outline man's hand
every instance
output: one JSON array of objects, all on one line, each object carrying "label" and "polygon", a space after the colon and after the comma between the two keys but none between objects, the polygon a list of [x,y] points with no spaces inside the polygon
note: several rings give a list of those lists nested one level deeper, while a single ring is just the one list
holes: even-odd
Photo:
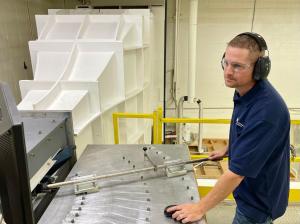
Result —
[{"label": "man's hand", "polygon": [[214,151],[210,153],[208,158],[211,160],[218,160],[222,159],[226,156],[228,151],[228,147],[225,147],[224,149],[216,151]]},{"label": "man's hand", "polygon": [[173,213],[172,218],[183,223],[186,223],[198,221],[204,216],[204,214],[201,210],[199,204],[196,203],[192,204],[183,204],[172,207],[166,210],[168,211],[167,212],[177,211]]},{"label": "man's hand", "polygon": [[216,184],[210,192],[196,204],[184,204],[171,207],[166,212],[174,212],[172,216],[173,219],[179,220],[183,223],[193,222],[199,220],[203,217],[205,213],[222,201],[243,181],[244,177],[234,173],[228,169],[218,180]]}]

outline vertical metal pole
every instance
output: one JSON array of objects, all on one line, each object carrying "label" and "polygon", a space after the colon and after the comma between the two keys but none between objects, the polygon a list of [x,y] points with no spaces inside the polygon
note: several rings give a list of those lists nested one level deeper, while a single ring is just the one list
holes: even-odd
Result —
[{"label": "vertical metal pole", "polygon": [[189,26],[189,39],[188,44],[189,48],[188,65],[188,94],[189,100],[191,103],[195,96],[195,89],[196,73],[196,69],[197,45],[197,37],[198,7],[198,0],[191,0],[189,1],[190,5],[190,9]]},{"label": "vertical metal pole", "polygon": [[[164,92],[163,109],[163,117],[166,117],[166,81],[167,67],[166,63],[167,59],[167,17],[167,11],[168,7],[167,0],[164,1],[165,12],[164,29]],[[163,127],[163,140],[165,143],[165,126],[166,126],[164,122]]]}]

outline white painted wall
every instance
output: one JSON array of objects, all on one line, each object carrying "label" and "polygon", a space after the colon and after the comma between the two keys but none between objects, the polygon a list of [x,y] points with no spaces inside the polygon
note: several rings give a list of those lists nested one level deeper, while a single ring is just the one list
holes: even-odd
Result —
[{"label": "white painted wall", "polygon": [[[213,117],[224,118],[230,118],[233,105],[232,98],[233,90],[226,87],[223,80],[223,72],[220,65],[220,61],[223,53],[226,47],[226,43],[239,33],[251,30],[254,4],[254,0],[238,0],[234,1],[222,0],[199,0],[198,27],[197,54],[196,96],[202,100],[203,112],[203,116],[207,118]],[[300,95],[299,91],[300,77],[299,73],[300,67],[298,60],[300,57],[300,0],[257,0],[254,16],[253,31],[261,34],[266,40],[269,48],[272,67],[269,77],[270,82],[274,85],[284,98],[289,108],[300,108]],[[176,80],[177,87],[176,92],[177,99],[188,93],[187,85],[188,63],[188,35],[189,1],[181,0],[180,28],[179,45],[179,49],[180,60],[177,65],[179,70]],[[204,137],[227,137],[228,133],[228,126],[223,126],[213,127],[206,125],[204,128]],[[197,117],[199,111],[191,109],[184,112],[184,116]],[[292,112],[292,118],[299,118],[298,112]],[[185,104],[186,107],[196,107],[196,106]],[[170,103],[168,107],[174,107]],[[168,114],[172,117],[172,112]]]},{"label": "white painted wall", "polygon": [[151,107],[153,112],[159,106],[163,106],[163,91],[164,61],[164,6],[158,6],[156,7],[152,7],[153,16],[150,34],[151,41],[152,45],[150,54],[151,62],[150,61],[151,66],[150,70],[153,82],[151,87],[152,91],[151,92],[152,98]]}]

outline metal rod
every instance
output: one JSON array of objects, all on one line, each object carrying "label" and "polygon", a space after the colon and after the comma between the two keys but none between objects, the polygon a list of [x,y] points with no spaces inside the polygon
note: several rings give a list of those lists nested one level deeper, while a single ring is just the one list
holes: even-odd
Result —
[{"label": "metal rod", "polygon": [[93,177],[89,177],[85,179],[75,180],[60,182],[52,184],[47,185],[48,188],[56,188],[68,185],[82,183],[86,183],[93,182],[96,180],[103,179],[107,178],[120,176],[137,173],[154,170],[152,171],[157,171],[157,169],[165,168],[175,166],[190,164],[199,163],[210,160],[207,158],[200,158],[202,159],[192,160],[182,161],[176,162],[169,164],[158,165],[155,167],[153,166],[139,169],[133,170],[127,170],[125,171],[108,174]]},{"label": "metal rod", "polygon": [[232,120],[226,119],[210,119],[202,118],[204,119],[194,118],[162,118],[162,122],[167,123],[199,123],[222,124],[230,124],[230,121]]}]

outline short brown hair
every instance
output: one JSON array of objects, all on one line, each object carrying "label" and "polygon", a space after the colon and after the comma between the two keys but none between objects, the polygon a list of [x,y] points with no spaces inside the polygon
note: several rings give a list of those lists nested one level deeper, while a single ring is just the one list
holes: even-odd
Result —
[{"label": "short brown hair", "polygon": [[259,56],[263,56],[264,52],[261,52],[258,44],[253,38],[248,35],[243,34],[235,37],[226,45],[232,47],[248,49],[250,52],[250,57],[254,60],[256,61]]}]

